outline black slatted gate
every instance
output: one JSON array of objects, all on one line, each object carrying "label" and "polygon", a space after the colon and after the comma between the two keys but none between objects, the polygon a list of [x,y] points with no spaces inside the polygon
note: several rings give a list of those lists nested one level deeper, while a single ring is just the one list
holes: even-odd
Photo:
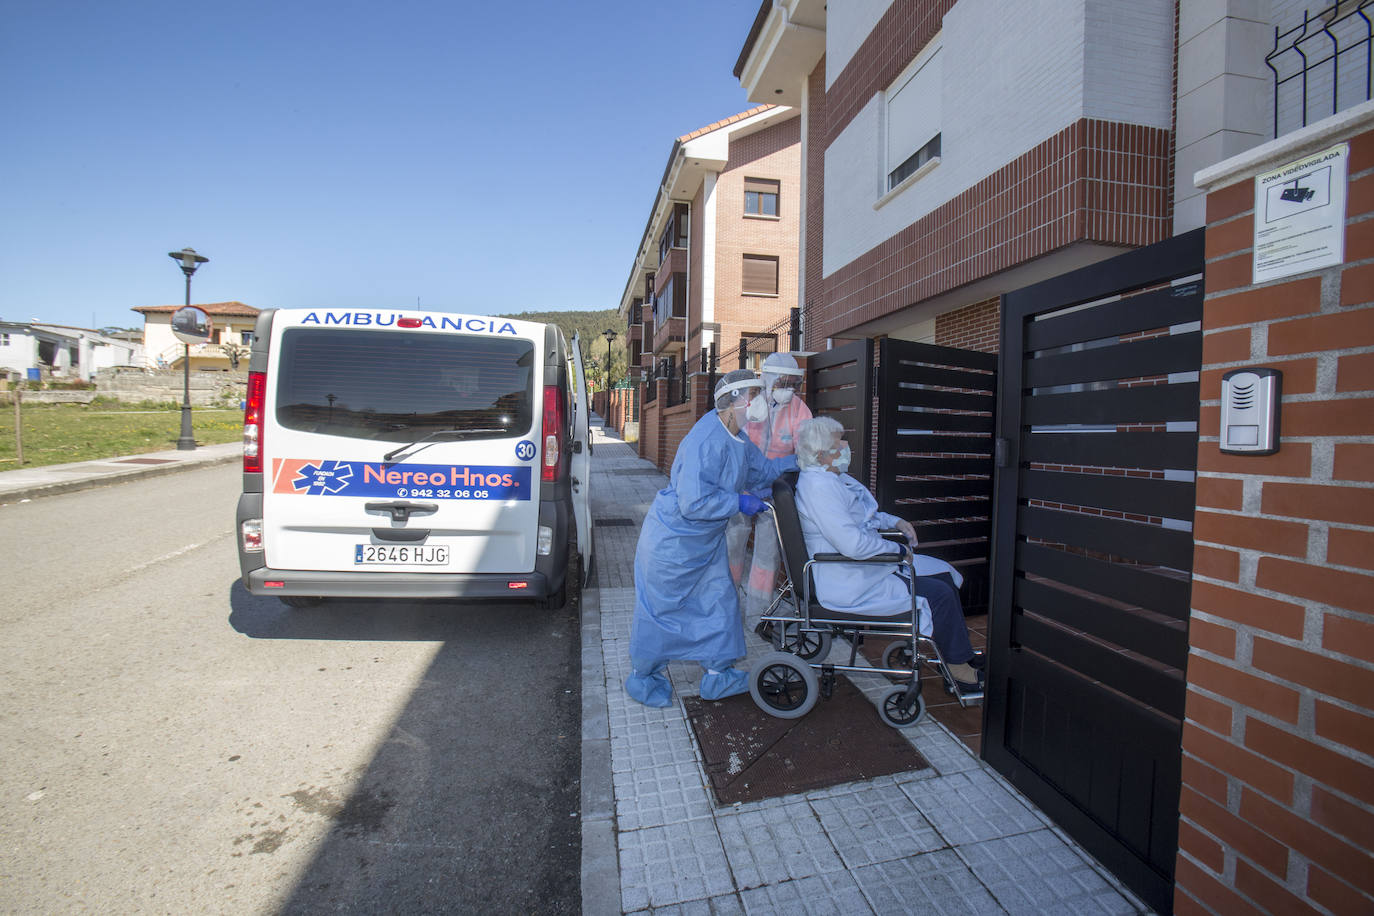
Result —
[{"label": "black slatted gate", "polygon": [[844,426],[852,454],[849,474],[859,481],[869,481],[872,399],[873,341],[862,339],[807,357],[806,401],[815,416],[825,415],[836,419]]},{"label": "black slatted gate", "polygon": [[943,559],[959,568],[965,579],[962,597],[966,612],[985,613],[988,602],[988,561],[990,540],[997,355],[885,338],[879,344],[876,497],[881,509],[914,522],[923,553]]},{"label": "black slatted gate", "polygon": [[985,713],[983,756],[1159,912],[1170,912],[1176,851],[1189,608],[1201,349],[1203,238],[1199,230],[1003,296],[992,600],[989,625],[990,678]]}]

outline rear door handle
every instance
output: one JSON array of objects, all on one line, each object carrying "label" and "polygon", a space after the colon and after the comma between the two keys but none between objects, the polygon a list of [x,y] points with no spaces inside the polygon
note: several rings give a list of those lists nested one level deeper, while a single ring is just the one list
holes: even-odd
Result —
[{"label": "rear door handle", "polygon": [[438,504],[407,502],[409,501],[395,501],[393,502],[373,502],[365,503],[364,509],[369,512],[385,512],[389,513],[393,522],[403,524],[408,521],[411,515],[424,515],[436,513],[438,509]]}]

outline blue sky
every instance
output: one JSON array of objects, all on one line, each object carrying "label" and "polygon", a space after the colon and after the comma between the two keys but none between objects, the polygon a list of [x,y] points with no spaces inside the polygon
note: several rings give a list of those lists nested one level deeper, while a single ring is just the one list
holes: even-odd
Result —
[{"label": "blue sky", "polygon": [[415,0],[198,4],[53,0],[7,3],[0,48],[0,318],[90,326],[140,326],[134,306],[182,303],[185,281],[166,252],[190,246],[210,259],[193,279],[193,302],[237,300],[266,307],[421,307],[478,313],[617,306],[674,137],[752,106],[731,72],[759,6],[755,0],[474,3]]}]

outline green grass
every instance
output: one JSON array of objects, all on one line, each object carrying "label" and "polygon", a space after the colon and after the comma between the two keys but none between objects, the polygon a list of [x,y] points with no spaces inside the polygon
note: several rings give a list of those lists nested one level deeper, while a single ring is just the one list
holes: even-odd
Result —
[{"label": "green grass", "polygon": [[[91,405],[63,404],[22,404],[22,420],[24,468],[174,449],[180,434],[180,406],[156,404],[132,405],[98,400]],[[199,446],[239,441],[242,433],[242,412],[236,408],[195,407],[192,411],[193,435]],[[14,407],[12,403],[0,401],[0,471],[17,469]]]}]

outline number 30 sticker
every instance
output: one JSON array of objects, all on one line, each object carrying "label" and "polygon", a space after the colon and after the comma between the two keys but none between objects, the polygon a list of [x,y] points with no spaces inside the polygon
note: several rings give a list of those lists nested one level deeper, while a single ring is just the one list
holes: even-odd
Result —
[{"label": "number 30 sticker", "polygon": [[534,443],[528,440],[523,440],[516,445],[515,454],[518,460],[530,460],[534,458],[536,453],[536,447]]}]

